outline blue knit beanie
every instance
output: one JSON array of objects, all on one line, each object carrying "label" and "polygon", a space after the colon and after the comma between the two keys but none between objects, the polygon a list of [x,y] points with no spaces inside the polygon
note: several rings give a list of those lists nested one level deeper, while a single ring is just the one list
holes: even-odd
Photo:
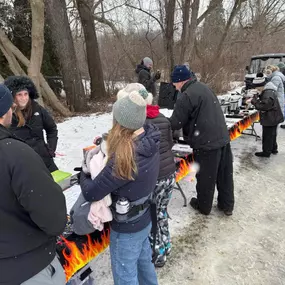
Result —
[{"label": "blue knit beanie", "polygon": [[189,69],[184,65],[176,65],[171,75],[171,79],[173,83],[177,83],[180,82],[185,81],[191,78],[191,73]]},{"label": "blue knit beanie", "polygon": [[13,103],[13,99],[12,95],[10,91],[5,85],[1,84],[0,85],[0,117],[1,117],[7,113],[11,107]]}]

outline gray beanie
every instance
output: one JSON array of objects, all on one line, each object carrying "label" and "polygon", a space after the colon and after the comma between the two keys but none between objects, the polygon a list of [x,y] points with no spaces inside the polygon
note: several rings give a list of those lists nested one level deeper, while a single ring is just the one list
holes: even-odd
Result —
[{"label": "gray beanie", "polygon": [[144,125],[146,118],[146,102],[138,92],[139,91],[132,91],[129,95],[124,97],[119,100],[117,100],[113,106],[113,115],[114,119],[118,122],[118,124],[128,129],[135,130],[140,129]]},{"label": "gray beanie", "polygon": [[153,62],[151,58],[147,57],[146,56],[143,60],[143,64],[147,67],[149,67],[149,65],[153,65]]}]

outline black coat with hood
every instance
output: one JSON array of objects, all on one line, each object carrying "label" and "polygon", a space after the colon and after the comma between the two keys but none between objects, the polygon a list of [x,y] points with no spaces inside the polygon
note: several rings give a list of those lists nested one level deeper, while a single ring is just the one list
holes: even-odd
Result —
[{"label": "black coat with hood", "polygon": [[[134,177],[134,180],[128,180],[115,177],[113,172],[114,166],[114,160],[110,159],[100,173],[92,180],[90,176],[81,171],[80,184],[84,198],[89,202],[98,201],[104,198],[106,195],[111,194],[113,205],[120,198],[126,198],[131,202],[144,198],[151,194],[155,188],[159,172],[159,148],[160,132],[155,126],[146,124],[144,127],[145,128],[145,132],[138,136],[135,141],[135,150],[137,169],[137,173]],[[111,227],[114,231],[124,233],[132,233],[141,231],[151,223],[151,215],[149,207],[140,217],[133,221],[119,223],[114,218],[111,223]]]},{"label": "black coat with hood", "polygon": [[151,70],[141,63],[142,64],[137,65],[136,72],[138,76],[138,83],[142,84],[146,88],[148,92],[152,93],[152,94],[155,98],[157,94],[156,87],[156,79],[154,75],[151,75]]},{"label": "black coat with hood", "polygon": [[[58,132],[57,127],[53,119],[48,112],[48,111],[38,104],[34,99],[38,99],[38,94],[34,85],[30,79],[25,77],[16,76],[12,76],[7,79],[4,83],[10,90],[14,96],[19,91],[24,90],[28,90],[31,101],[32,112],[32,116],[26,122],[24,126],[18,127],[19,120],[15,114],[13,114],[12,124],[10,130],[19,138],[24,141],[38,153],[42,158],[48,169],[52,172],[58,169],[57,168],[53,161],[57,145],[58,137],[57,138]],[[44,130],[46,132],[47,144],[45,141],[44,134]]]},{"label": "black coat with hood", "polygon": [[193,149],[197,150],[199,149],[207,151],[221,148],[230,142],[229,133],[226,124],[225,119],[218,100],[216,96],[208,86],[198,81],[194,78],[185,83],[181,91],[182,94],[178,97],[172,116],[170,119],[171,125],[173,130],[178,130],[183,128],[183,135],[185,140]]},{"label": "black coat with hood", "polygon": [[277,88],[272,82],[270,82],[265,85],[264,89],[259,96],[254,96],[251,102],[255,107],[256,109],[260,111],[260,122],[262,126],[268,127],[272,126],[276,126],[284,121],[284,119],[278,99]]},{"label": "black coat with hood", "polygon": [[11,285],[18,285],[34,276],[46,267],[55,258],[56,237],[62,233],[66,224],[66,208],[65,199],[61,189],[54,181],[39,155],[32,150],[28,145],[14,137],[14,135],[0,124],[0,171],[1,175],[0,200],[0,284]]}]

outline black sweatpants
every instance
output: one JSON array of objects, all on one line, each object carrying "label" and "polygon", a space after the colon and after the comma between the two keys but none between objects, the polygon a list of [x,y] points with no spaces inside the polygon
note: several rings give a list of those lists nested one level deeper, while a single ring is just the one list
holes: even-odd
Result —
[{"label": "black sweatpants", "polygon": [[262,148],[264,153],[269,153],[270,155],[272,151],[277,151],[278,148],[277,143],[277,126],[271,126],[269,127],[263,126],[262,141]]},{"label": "black sweatpants", "polygon": [[220,209],[228,211],[232,211],[234,207],[234,194],[233,171],[233,158],[230,143],[222,148],[214,150],[207,151],[201,150],[194,150],[194,160],[200,165],[200,169],[196,176],[197,182],[196,188],[197,194],[198,208],[201,213],[206,215],[210,214],[212,207],[213,199],[215,190],[215,186],[217,185],[218,195],[218,205]]}]

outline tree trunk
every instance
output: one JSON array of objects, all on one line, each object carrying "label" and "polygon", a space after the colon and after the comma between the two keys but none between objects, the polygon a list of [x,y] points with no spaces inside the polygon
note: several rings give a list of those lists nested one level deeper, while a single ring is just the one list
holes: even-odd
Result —
[{"label": "tree trunk", "polygon": [[171,75],[171,73],[174,67],[174,49],[173,51],[174,45],[174,24],[175,8],[176,0],[169,0],[166,5],[165,8],[165,20],[166,24],[165,29],[165,39],[164,41],[166,54],[167,60],[168,69]]},{"label": "tree trunk", "polygon": [[93,16],[91,13],[91,7],[89,7],[85,0],[77,0],[77,4],[82,26],[84,33],[87,58],[89,72],[91,85],[91,99],[95,100],[99,98],[106,98],[106,93],[102,65],[99,50],[99,46],[95,29],[94,21]]},{"label": "tree trunk", "polygon": [[[70,116],[72,115],[70,111],[62,105],[62,103],[58,100],[56,96],[44,78],[42,74],[40,74],[40,85],[41,85],[44,92],[42,94],[45,100],[50,103],[50,105],[54,110],[58,111],[61,115],[66,116]],[[0,41],[7,52],[8,54],[12,52],[14,56],[27,67],[29,66],[30,62],[14,44],[9,40],[4,31],[0,28]]]},{"label": "tree trunk", "polygon": [[68,19],[65,0],[45,0],[46,8],[47,19],[51,30],[51,34],[56,47],[56,49],[60,62],[62,69],[63,80],[64,88],[66,92],[67,103],[71,111],[85,111],[87,107],[87,101],[85,96],[84,89],[76,56],[75,49],[69,24]]},{"label": "tree trunk", "polygon": [[39,79],[43,57],[44,45],[44,4],[43,0],[30,0],[30,4],[32,12],[32,45],[30,63],[28,67],[28,74],[34,83],[39,93],[39,103],[43,106],[43,102],[40,90],[40,79]]},{"label": "tree trunk", "polygon": [[188,42],[189,32],[189,24],[190,12],[191,0],[184,0],[182,6],[182,19],[183,17],[182,24],[182,31],[180,45],[181,43],[181,50],[179,59],[179,63],[182,64],[185,62],[185,55],[187,46],[189,41]]},{"label": "tree trunk", "polygon": [[5,49],[4,45],[3,45],[0,40],[0,49],[3,54],[8,62],[10,70],[14,73],[12,74],[18,75],[25,76],[26,74],[18,62],[14,55],[11,51]]},{"label": "tree trunk", "polygon": [[4,81],[4,79],[2,75],[0,73],[0,83],[1,85]]}]

